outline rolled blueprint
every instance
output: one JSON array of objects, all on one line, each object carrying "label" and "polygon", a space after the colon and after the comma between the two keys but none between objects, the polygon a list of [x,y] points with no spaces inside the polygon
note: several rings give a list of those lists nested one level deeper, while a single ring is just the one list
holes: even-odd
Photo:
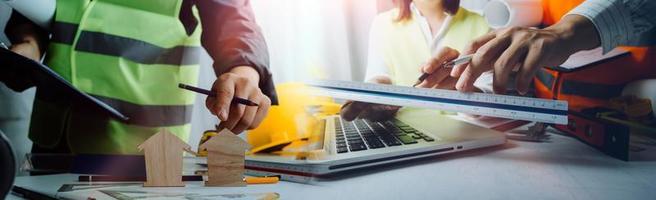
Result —
[{"label": "rolled blueprint", "polygon": [[11,7],[16,11],[20,13],[27,18],[32,21],[36,24],[45,29],[49,29],[50,24],[53,18],[55,12],[56,0],[0,0],[0,3],[4,3]]},{"label": "rolled blueprint", "polygon": [[531,27],[540,25],[543,17],[542,0],[490,0],[484,8],[483,14],[488,24],[495,29],[516,26]]},{"label": "rolled blueprint", "polygon": [[652,109],[653,113],[656,114],[656,79],[642,79],[644,80],[639,80],[631,82],[625,86],[622,92],[622,96],[630,96],[632,95],[644,99],[648,99],[651,101]]}]

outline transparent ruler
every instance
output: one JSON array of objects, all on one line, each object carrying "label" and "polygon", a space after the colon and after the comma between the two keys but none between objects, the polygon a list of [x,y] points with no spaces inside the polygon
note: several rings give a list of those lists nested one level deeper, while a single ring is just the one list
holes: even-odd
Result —
[{"label": "transparent ruler", "polygon": [[559,124],[568,124],[567,115],[568,105],[566,101],[543,99],[493,94],[477,93],[464,93],[452,90],[416,88],[402,86],[386,85],[356,82],[340,81],[329,81],[323,80],[309,82],[308,84],[316,88],[316,95],[328,96],[335,98],[391,105],[426,108],[465,113],[470,114],[540,122]]}]

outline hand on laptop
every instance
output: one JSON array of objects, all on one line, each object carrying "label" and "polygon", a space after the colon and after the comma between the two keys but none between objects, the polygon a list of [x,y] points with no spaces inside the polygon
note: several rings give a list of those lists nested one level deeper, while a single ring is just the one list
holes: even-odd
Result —
[{"label": "hand on laptop", "polygon": [[[374,121],[383,121],[388,120],[393,118],[401,107],[397,106],[385,105],[372,103],[353,101],[347,101],[342,107],[340,113],[341,117],[347,121],[351,121],[357,118],[367,119]],[[391,84],[391,80],[387,77],[375,77],[373,82],[381,84]]]}]

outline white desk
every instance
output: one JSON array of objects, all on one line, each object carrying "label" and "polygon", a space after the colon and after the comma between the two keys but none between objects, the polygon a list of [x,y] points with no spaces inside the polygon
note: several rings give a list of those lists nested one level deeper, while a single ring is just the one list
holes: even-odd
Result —
[{"label": "white desk", "polygon": [[[656,161],[626,162],[609,157],[572,138],[552,134],[552,143],[537,143],[510,141],[504,146],[427,159],[373,169],[363,170],[347,174],[337,179],[323,181],[313,185],[284,182],[272,185],[252,185],[245,188],[217,188],[228,192],[278,192],[283,199],[445,199],[656,199]],[[39,177],[19,177],[15,183],[20,186],[28,185],[37,186],[53,192],[64,182],[69,182],[76,179],[76,175],[58,175]]]}]

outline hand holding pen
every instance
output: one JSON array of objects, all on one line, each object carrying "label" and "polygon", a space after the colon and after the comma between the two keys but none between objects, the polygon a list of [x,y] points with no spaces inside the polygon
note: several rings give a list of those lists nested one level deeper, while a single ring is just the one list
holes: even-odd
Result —
[{"label": "hand holding pen", "polygon": [[[198,93],[207,95],[210,97],[215,97],[217,96],[216,92],[188,85],[181,83],[179,83],[178,87],[182,89],[184,89]],[[247,99],[237,97],[233,97],[232,102],[232,103],[243,104],[241,105],[252,106],[258,106],[258,104],[251,101]]]},{"label": "hand holding pen", "polygon": [[[259,74],[253,67],[247,66],[235,67],[227,72],[221,74],[213,84],[212,89],[209,91],[198,88],[192,90],[198,92],[208,95],[205,102],[206,107],[213,115],[217,116],[220,122],[218,128],[220,130],[224,128],[228,129],[237,134],[257,127],[264,119],[271,105],[271,101],[269,97],[263,94],[259,86]],[[192,87],[183,86],[188,89]]]},{"label": "hand holding pen", "polygon": [[421,68],[423,74],[419,77],[417,81],[413,86],[414,87],[430,88],[445,89],[455,89],[455,85],[457,81],[457,79],[450,76],[451,70],[454,66],[464,64],[470,61],[473,55],[466,55],[459,58],[459,53],[457,50],[446,47],[442,47],[434,57]]}]

